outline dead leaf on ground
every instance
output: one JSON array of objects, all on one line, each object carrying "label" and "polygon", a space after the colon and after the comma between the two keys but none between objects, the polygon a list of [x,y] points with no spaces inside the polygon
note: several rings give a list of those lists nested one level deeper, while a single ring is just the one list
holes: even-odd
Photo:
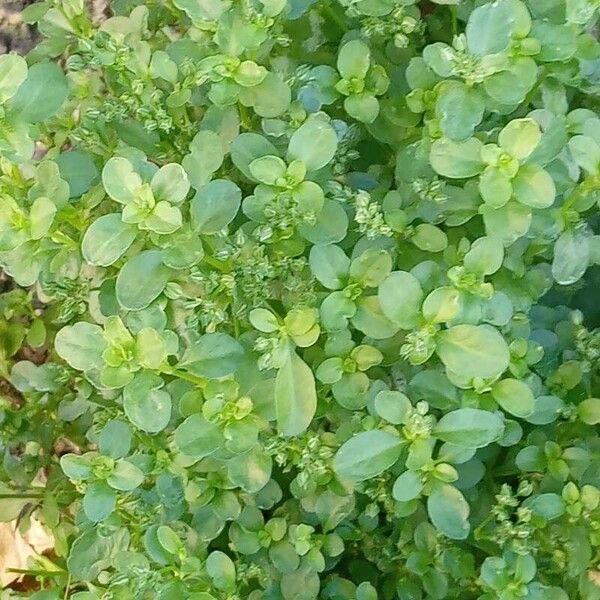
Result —
[{"label": "dead leaf on ground", "polygon": [[32,518],[30,529],[23,535],[19,532],[17,520],[5,523],[0,523],[0,587],[3,588],[22,578],[22,574],[11,572],[11,569],[27,569],[30,565],[30,560],[38,557],[44,552],[54,548],[54,539],[37,519]]}]

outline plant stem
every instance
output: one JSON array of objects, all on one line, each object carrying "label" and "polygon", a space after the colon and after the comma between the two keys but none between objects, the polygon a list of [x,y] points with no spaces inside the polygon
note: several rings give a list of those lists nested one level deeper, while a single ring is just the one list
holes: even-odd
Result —
[{"label": "plant stem", "polygon": [[161,372],[195,384],[201,387],[205,386],[207,382],[205,378],[198,376],[192,374],[178,369],[166,368],[162,368]]},{"label": "plant stem", "polygon": [[219,261],[211,256],[205,254],[203,258],[203,261],[207,263],[209,265],[222,272],[227,272],[227,268],[225,264]]},{"label": "plant stem", "polygon": [[326,15],[341,31],[346,32],[347,26],[344,20],[333,8],[330,3],[324,3],[322,7],[323,11]]},{"label": "plant stem", "polygon": [[8,572],[17,573],[33,576],[47,577],[52,578],[56,577],[61,576],[65,573],[64,569],[57,567],[57,571],[52,571],[40,569],[28,569],[8,568],[7,570]]},{"label": "plant stem", "polygon": [[44,497],[43,494],[24,493],[22,494],[16,493],[14,494],[0,494],[0,500],[3,499],[41,499]]},{"label": "plant stem", "polygon": [[451,17],[452,29],[453,36],[456,36],[458,33],[458,22],[457,9],[456,5],[451,5],[450,8]]},{"label": "plant stem", "polygon": [[540,86],[549,74],[545,67],[536,82],[527,94],[522,104],[526,106],[530,104],[536,92]]},{"label": "plant stem", "polygon": [[251,130],[252,126],[251,119],[245,106],[238,101],[238,109],[241,123],[246,129]]}]

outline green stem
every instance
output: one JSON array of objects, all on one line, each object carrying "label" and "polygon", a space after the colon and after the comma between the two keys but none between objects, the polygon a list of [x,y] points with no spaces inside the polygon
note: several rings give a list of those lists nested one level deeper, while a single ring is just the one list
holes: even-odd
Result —
[{"label": "green stem", "polygon": [[161,372],[192,383],[201,387],[205,387],[207,383],[207,379],[192,374],[179,369],[167,368],[162,368]]},{"label": "green stem", "polygon": [[42,494],[25,493],[21,494],[16,493],[14,494],[0,494],[0,499],[41,499],[45,496]]},{"label": "green stem", "polygon": [[474,539],[480,539],[479,537],[481,534],[483,530],[489,523],[493,521],[493,517],[492,515],[488,515],[479,525],[475,530],[473,534],[474,534]]},{"label": "green stem", "polygon": [[28,569],[8,568],[7,571],[14,573],[18,573],[32,576],[36,576],[47,577],[52,578],[61,576],[65,573],[64,569],[60,569],[58,566],[56,571],[52,571],[39,569]]},{"label": "green stem", "polygon": [[576,189],[570,192],[570,193],[564,201],[561,207],[560,207],[563,214],[573,206],[579,197],[575,192],[576,192],[577,188],[574,188]]},{"label": "green stem", "polygon": [[450,8],[451,15],[452,31],[454,37],[458,34],[458,20],[457,9],[456,5],[451,5]]},{"label": "green stem", "polygon": [[269,301],[265,300],[263,300],[264,305],[266,305],[269,310],[279,319],[280,318],[279,313],[271,304]]},{"label": "green stem", "polygon": [[549,74],[548,70],[545,67],[538,79],[526,96],[523,102],[523,105],[526,106],[530,104],[537,91],[543,82],[548,76]]},{"label": "green stem", "polygon": [[223,263],[210,256],[205,254],[203,258],[203,261],[207,263],[209,265],[222,272],[228,272],[228,270],[227,266]]},{"label": "green stem", "polygon": [[252,126],[251,119],[246,107],[238,101],[238,109],[241,123],[245,129],[251,130]]},{"label": "green stem", "polygon": [[345,21],[333,8],[330,3],[326,2],[321,7],[326,16],[342,31],[345,32],[347,31],[347,25]]}]

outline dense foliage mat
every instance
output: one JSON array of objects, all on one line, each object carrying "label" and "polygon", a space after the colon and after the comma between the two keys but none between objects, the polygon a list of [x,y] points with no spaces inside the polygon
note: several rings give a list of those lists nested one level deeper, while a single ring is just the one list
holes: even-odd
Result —
[{"label": "dense foliage mat", "polygon": [[584,295],[597,312],[598,288],[585,282],[599,261],[598,204],[600,197],[600,45],[595,37],[599,0],[435,0],[113,0],[109,19],[93,21],[81,0],[45,0],[28,7],[23,19],[37,25],[44,39],[25,59],[13,53],[0,57],[0,311],[0,451],[0,517],[26,528],[33,517],[53,532],[55,549],[24,573],[39,591],[3,591],[1,599],[29,596],[38,600],[240,600],[599,599],[600,588],[600,440],[599,331],[569,300]]}]

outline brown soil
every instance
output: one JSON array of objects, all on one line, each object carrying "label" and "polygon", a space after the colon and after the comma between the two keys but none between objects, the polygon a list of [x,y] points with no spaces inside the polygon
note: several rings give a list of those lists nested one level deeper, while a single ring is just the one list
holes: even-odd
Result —
[{"label": "brown soil", "polygon": [[0,0],[0,55],[14,50],[22,54],[27,52],[36,44],[38,39],[35,29],[23,23],[20,17],[21,11],[27,6],[34,3],[36,0]]},{"label": "brown soil", "polygon": [[[21,54],[27,53],[40,40],[35,28],[23,23],[20,16],[21,11],[29,5],[34,4],[37,0],[0,0],[0,55],[11,51],[15,51]],[[95,22],[100,22],[106,18],[107,9],[110,5],[110,0],[87,0],[92,17]]]}]

